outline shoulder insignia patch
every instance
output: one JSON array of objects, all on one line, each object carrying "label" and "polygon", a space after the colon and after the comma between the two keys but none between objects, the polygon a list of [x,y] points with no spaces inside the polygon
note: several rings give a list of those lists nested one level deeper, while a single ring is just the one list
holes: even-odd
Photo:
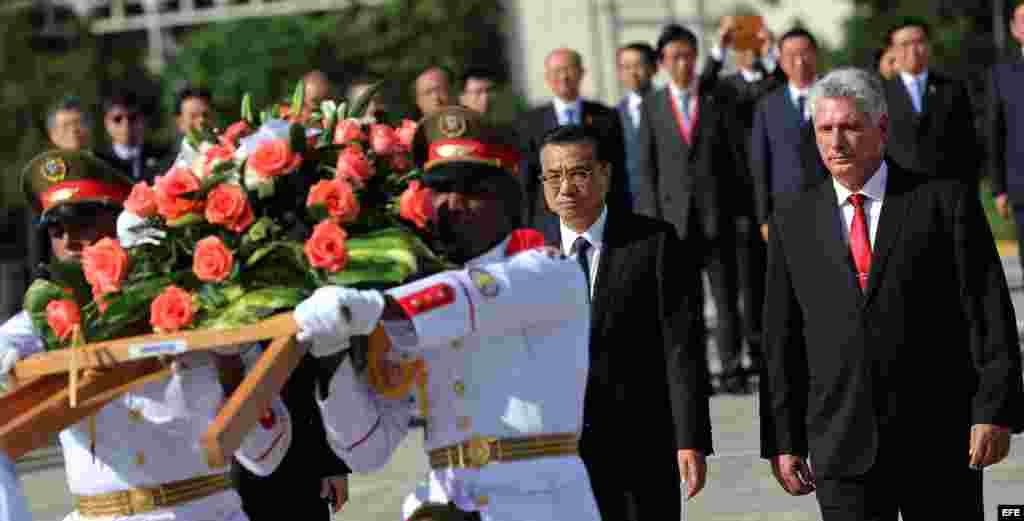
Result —
[{"label": "shoulder insignia patch", "polygon": [[474,285],[484,297],[494,297],[498,295],[500,291],[500,285],[497,279],[487,271],[479,268],[470,268],[468,274]]},{"label": "shoulder insignia patch", "polygon": [[425,288],[417,292],[407,295],[399,300],[399,304],[410,318],[434,309],[448,305],[454,302],[455,298],[455,293],[452,287],[444,283],[441,283]]}]

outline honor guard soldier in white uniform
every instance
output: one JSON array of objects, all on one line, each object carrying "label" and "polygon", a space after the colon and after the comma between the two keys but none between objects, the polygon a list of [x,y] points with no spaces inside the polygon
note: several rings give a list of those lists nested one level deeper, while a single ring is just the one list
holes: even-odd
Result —
[{"label": "honor guard soldier in white uniform", "polygon": [[17,478],[14,463],[4,454],[0,453],[0,521],[31,521],[31,517],[27,509],[26,501]]},{"label": "honor guard soldier in white uniform", "polygon": [[[188,521],[238,521],[247,519],[226,470],[208,467],[199,441],[225,400],[213,352],[197,352],[178,356],[173,362],[174,373],[162,380],[150,382],[115,399],[97,412],[93,429],[88,418],[60,432],[59,439],[62,446],[69,488],[77,507],[65,520],[101,518],[131,521],[169,520]],[[116,236],[116,220],[132,184],[107,164],[87,153],[52,150],[34,158],[23,171],[22,184],[50,237],[55,259],[65,262],[78,262],[83,249],[102,238]],[[291,422],[280,400],[275,400],[267,419],[249,433],[234,456],[248,468],[263,475],[275,470],[291,442]],[[45,349],[25,310],[0,326],[0,377],[5,379],[17,361]],[[231,352],[238,348],[221,348]]]},{"label": "honor guard soldier in white uniform", "polygon": [[[424,167],[424,183],[433,190],[434,228],[446,258],[466,268],[433,275],[381,293],[340,287],[322,288],[295,309],[302,341],[311,341],[313,354],[326,355],[348,347],[350,336],[370,334],[380,323],[396,353],[408,360],[421,357],[425,364],[425,445],[430,465],[429,486],[415,502],[444,503],[461,518],[487,521],[562,520],[599,520],[586,471],[577,452],[589,358],[588,347],[590,323],[586,284],[578,262],[543,247],[543,236],[531,230],[518,230],[521,197],[515,148],[502,145],[499,136],[465,108],[449,107],[421,121],[414,144],[417,162]],[[332,377],[326,399],[319,401],[331,445],[355,472],[369,472],[384,465],[408,432],[409,402],[381,397],[347,358]]]}]

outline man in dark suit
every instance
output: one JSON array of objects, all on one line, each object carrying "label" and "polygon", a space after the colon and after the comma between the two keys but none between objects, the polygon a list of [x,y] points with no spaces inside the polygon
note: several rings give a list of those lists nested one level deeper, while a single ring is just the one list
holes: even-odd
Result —
[{"label": "man in dark suit", "polygon": [[141,105],[133,94],[127,92],[112,95],[104,99],[102,107],[105,128],[108,134],[110,144],[96,148],[95,155],[106,161],[135,181],[148,181],[164,172],[159,171],[168,153],[166,148],[145,142],[146,120],[141,109]]},{"label": "man in dark suit", "polygon": [[657,45],[661,68],[672,78],[669,85],[649,95],[642,106],[640,138],[640,164],[650,189],[638,196],[638,213],[663,219],[674,225],[680,237],[696,247],[692,251],[699,259],[699,268],[708,272],[717,313],[716,343],[722,361],[721,386],[725,391],[742,392],[741,345],[737,304],[738,297],[735,246],[735,212],[744,200],[742,177],[747,173],[741,143],[743,135],[727,97],[715,91],[713,81],[696,81],[694,70],[697,57],[697,39],[692,32],[678,25],[670,25],[662,32]]},{"label": "man in dark suit", "polygon": [[[611,178],[618,175],[602,153],[597,136],[580,126],[563,126],[549,133],[542,142],[543,188],[547,204],[556,214],[545,223],[545,237],[566,255],[576,255],[590,282],[591,306],[590,367],[584,403],[584,421],[580,449],[603,520],[679,519],[680,475],[687,481],[689,498],[701,491],[705,477],[705,458],[712,450],[703,337],[697,317],[702,311],[699,271],[671,225],[658,219],[632,214],[605,202]],[[635,428],[643,423],[643,435]]]},{"label": "man in dark suit", "polygon": [[929,27],[925,21],[908,19],[895,26],[888,34],[888,43],[898,59],[899,71],[893,78],[885,81],[885,91],[890,113],[889,140],[888,154],[896,163],[909,170],[937,175],[945,175],[976,184],[979,178],[982,156],[975,128],[973,113],[966,85],[929,67],[930,54]]},{"label": "man in dark suit", "polygon": [[213,126],[212,93],[207,88],[191,85],[187,85],[177,92],[175,99],[175,121],[176,131],[174,140],[162,162],[157,172],[157,176],[172,168],[180,152],[183,140],[192,130],[198,131],[205,126]]},{"label": "man in dark suit", "polygon": [[824,521],[895,521],[900,513],[905,521],[940,519],[983,521],[981,468],[1000,462],[1009,452],[1011,430],[1024,428],[1024,396],[1021,361],[1014,312],[1002,267],[985,217],[973,188],[962,182],[913,173],[883,157],[888,127],[886,101],[880,81],[872,71],[841,68],[817,82],[810,95],[818,147],[832,178],[777,208],[771,219],[764,344],[765,367],[761,380],[761,450],[783,488],[794,496],[816,491]]},{"label": "man in dark suit", "polygon": [[1004,61],[993,66],[988,78],[987,116],[986,120],[989,155],[989,175],[997,209],[1004,219],[1009,218],[1011,209],[1016,223],[1022,262],[1024,267],[1024,3],[1020,3],[1015,9],[1010,24],[1012,34],[1019,44]]},{"label": "man in dark suit", "polygon": [[634,195],[643,191],[644,176],[639,172],[639,133],[641,112],[640,108],[644,98],[652,89],[652,80],[657,72],[657,53],[647,42],[634,42],[617,49],[617,68],[620,81],[627,93],[617,105],[624,138],[625,170],[617,175],[626,175],[631,203],[635,204]]},{"label": "man in dark suit", "polygon": [[[524,191],[524,221],[527,226],[538,227],[552,213],[546,208],[539,180],[540,172],[539,152],[541,140],[545,134],[560,125],[575,124],[592,127],[601,140],[602,149],[606,151],[613,168],[618,172],[625,172],[623,129],[616,111],[600,103],[581,98],[579,88],[584,72],[581,56],[575,50],[560,48],[551,52],[545,60],[545,79],[554,96],[553,100],[522,115],[518,122],[517,134],[520,138],[524,161],[520,168]],[[625,176],[616,176],[608,199],[629,209],[631,197]]]}]

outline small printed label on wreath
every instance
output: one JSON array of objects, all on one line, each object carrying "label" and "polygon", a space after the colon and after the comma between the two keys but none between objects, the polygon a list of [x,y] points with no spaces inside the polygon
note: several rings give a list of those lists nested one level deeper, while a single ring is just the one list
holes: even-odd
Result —
[{"label": "small printed label on wreath", "polygon": [[492,275],[483,269],[475,268],[469,269],[469,275],[474,284],[483,296],[488,297],[494,297],[498,295],[500,289],[498,280]]},{"label": "small printed label on wreath", "polygon": [[152,343],[131,345],[129,349],[129,358],[133,360],[138,359],[167,355],[179,354],[187,351],[187,343],[183,340],[172,340]]}]

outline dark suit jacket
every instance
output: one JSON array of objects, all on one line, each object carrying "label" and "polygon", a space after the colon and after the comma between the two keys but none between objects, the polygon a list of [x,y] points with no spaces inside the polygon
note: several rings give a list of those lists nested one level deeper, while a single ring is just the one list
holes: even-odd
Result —
[{"label": "dark suit jacket", "polygon": [[777,197],[789,197],[819,183],[828,176],[817,148],[813,127],[810,122],[804,123],[797,107],[792,101],[788,87],[784,84],[765,97],[757,106],[754,116],[749,158],[755,196],[756,215],[761,223],[767,222]]},{"label": "dark suit jacket", "polygon": [[133,174],[132,162],[121,160],[110,145],[99,147],[94,151],[95,155],[123,172],[128,177],[137,181],[152,181],[156,176],[164,174],[163,168],[168,154],[168,148],[152,144],[146,143],[142,146],[141,156],[142,164],[142,177],[137,179]]},{"label": "dark suit jacket", "polygon": [[631,207],[635,206],[636,202],[635,195],[642,192],[646,189],[643,185],[646,177],[640,172],[639,159],[639,126],[634,125],[629,109],[629,96],[622,99],[616,107],[620,119],[620,123],[623,130],[624,156],[624,165]]},{"label": "dark suit jacket", "polygon": [[889,113],[889,140],[886,146],[887,154],[901,167],[920,173],[940,174],[975,184],[980,176],[982,157],[980,143],[976,132],[972,108],[965,83],[930,69],[925,89],[922,114],[917,114],[914,110],[911,96],[900,75],[884,82],[884,86]]},{"label": "dark suit jacket", "polygon": [[1008,193],[1015,204],[1024,204],[1024,60],[1019,48],[1014,48],[1014,57],[993,66],[989,73],[986,117],[989,167],[989,172],[993,193],[997,194]]},{"label": "dark suit jacket", "polygon": [[[539,153],[543,136],[558,126],[558,120],[553,103],[547,103],[522,115],[518,123],[518,133],[524,158],[520,171],[525,197],[523,218],[526,226],[539,228],[547,217],[553,214],[547,209],[540,180],[541,170]],[[608,157],[612,167],[612,176],[608,199],[611,203],[629,208],[630,206],[624,156],[623,131],[617,111],[599,103],[581,99],[582,107],[581,121],[586,125],[591,126],[600,137],[603,156]]]},{"label": "dark suit jacket", "polygon": [[755,68],[764,75],[760,81],[748,82],[743,76],[741,72],[736,72],[720,79],[721,88],[731,99],[735,107],[736,112],[742,123],[743,128],[749,133],[753,128],[754,112],[759,101],[765,96],[778,87],[786,83],[786,78],[780,67],[776,67],[772,73],[767,73],[762,64],[758,61]]},{"label": "dark suit jacket", "polygon": [[674,225],[681,238],[686,239],[689,231],[689,219],[695,212],[700,218],[703,232],[707,238],[716,238],[720,233],[734,228],[734,216],[750,205],[750,193],[745,191],[747,168],[742,152],[742,133],[728,96],[716,91],[713,82],[703,82],[699,97],[698,119],[691,145],[683,140],[675,115],[668,86],[650,94],[642,105],[640,140],[640,165],[647,178],[650,190],[638,195],[636,212],[666,220]]},{"label": "dark suit jacket", "polygon": [[764,369],[761,382],[762,456],[768,458],[778,454],[810,455],[817,477],[860,475],[872,467],[880,450],[907,466],[940,458],[956,458],[965,465],[971,424],[988,423],[1021,429],[1024,412],[1020,352],[1013,307],[993,239],[974,188],[953,180],[935,180],[907,171],[889,161],[889,178],[874,244],[867,292],[857,286],[848,247],[842,238],[840,215],[831,179],[775,211],[771,223],[764,330]]}]

